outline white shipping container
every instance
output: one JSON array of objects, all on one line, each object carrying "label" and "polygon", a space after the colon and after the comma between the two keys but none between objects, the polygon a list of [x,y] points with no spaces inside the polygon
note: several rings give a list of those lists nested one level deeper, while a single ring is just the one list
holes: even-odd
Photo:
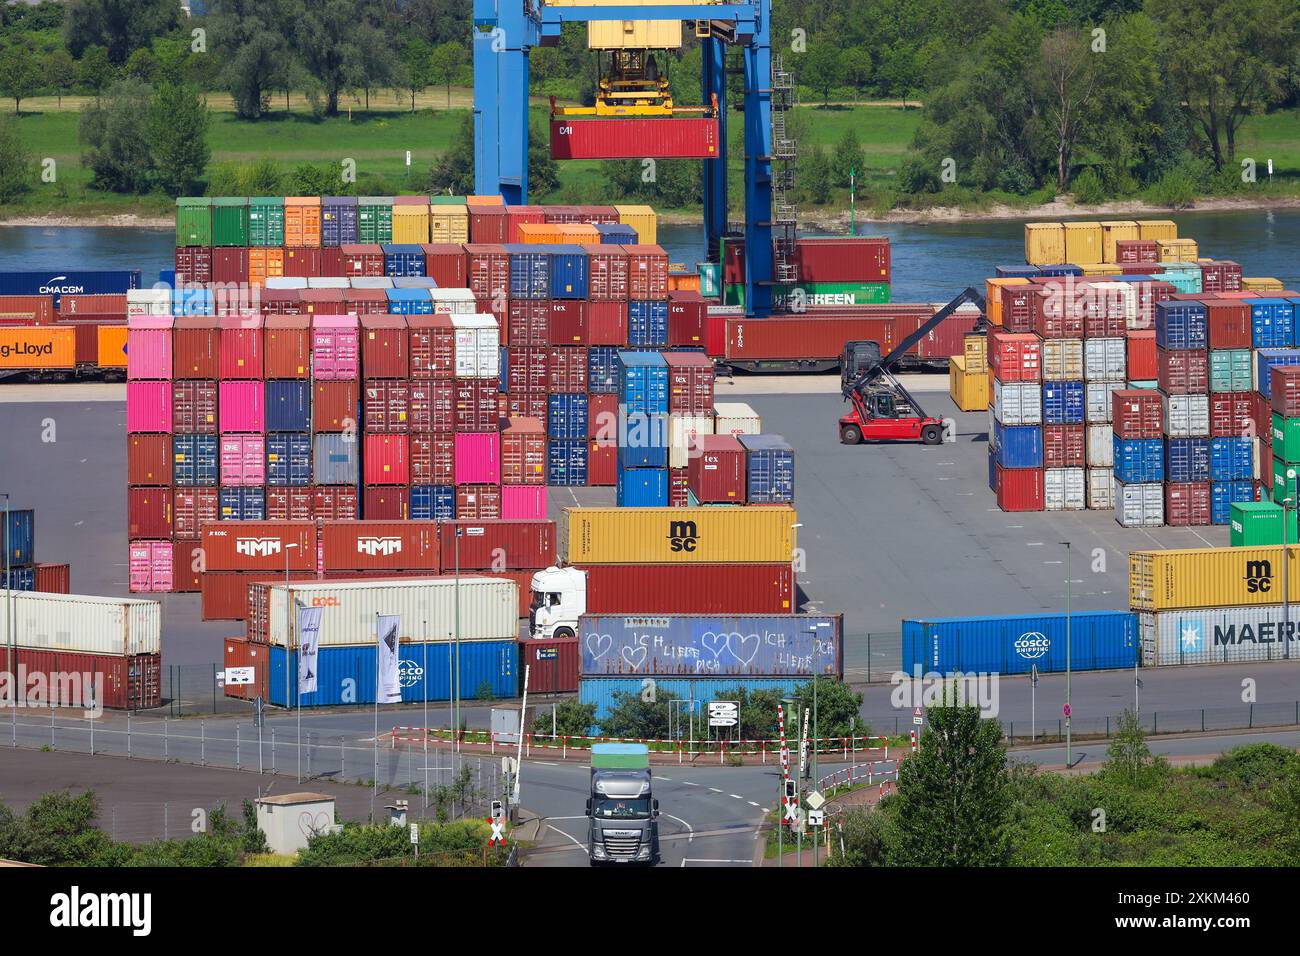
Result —
[{"label": "white shipping container", "polygon": [[388,289],[393,288],[393,281],[391,277],[374,276],[369,277],[355,276],[350,278],[351,289]]},{"label": "white shipping container", "polygon": [[1123,338],[1096,338],[1087,340],[1084,345],[1085,379],[1089,381],[1124,382],[1126,378],[1127,364],[1127,340]]},{"label": "white shipping container", "polygon": [[669,426],[669,468],[687,468],[695,439],[701,435],[714,435],[714,418],[708,416],[671,415]]},{"label": "white shipping container", "polygon": [[1132,327],[1138,316],[1138,292],[1133,283],[1104,281],[1092,283],[1085,295],[1090,295],[1094,297],[1098,306],[1108,314],[1122,314],[1128,327]]},{"label": "white shipping container", "polygon": [[1112,418],[1112,393],[1118,390],[1124,390],[1124,381],[1107,381],[1101,382],[1095,381],[1085,383],[1085,399],[1086,403],[1085,416],[1086,422],[1092,424],[1110,423]]},{"label": "white shipping container", "polygon": [[1112,424],[1094,424],[1087,426],[1086,460],[1088,465],[1095,468],[1113,468],[1114,449]]},{"label": "white shipping container", "polygon": [[1085,509],[1086,501],[1086,486],[1084,468],[1065,468],[1063,469],[1046,469],[1044,476],[1045,511],[1080,511]]},{"label": "white shipping container", "polygon": [[1088,468],[1088,475],[1087,506],[1089,510],[1112,510],[1115,506],[1115,483],[1112,468]]},{"label": "white shipping container", "polygon": [[1042,361],[1043,379],[1050,381],[1077,381],[1083,379],[1083,341],[1079,339],[1049,339],[1042,342]]},{"label": "white shipping container", "polygon": [[264,288],[270,290],[304,290],[309,288],[307,277],[281,276],[272,276],[265,279]]},{"label": "white shipping container", "polygon": [[14,609],[14,638],[17,647],[119,656],[160,653],[161,607],[159,601],[36,592],[12,591],[11,595]]},{"label": "white shipping container", "polygon": [[126,291],[127,313],[128,318],[142,316],[168,316],[172,314],[172,293],[170,289],[135,289]]},{"label": "white shipping container", "polygon": [[1292,607],[1285,616],[1280,606],[1234,607],[1171,611],[1139,614],[1143,666],[1154,666],[1269,661],[1298,657],[1300,650],[1296,645],[1300,609]]},{"label": "white shipping container", "polygon": [[453,314],[452,321],[455,337],[455,376],[459,378],[494,378],[500,375],[499,329],[495,316],[483,314]]},{"label": "white shipping container", "polygon": [[733,402],[714,403],[715,434],[724,435],[761,434],[761,418],[747,403]]},{"label": "white shipping container", "polygon": [[458,288],[435,288],[430,291],[434,304],[434,314],[477,314],[477,306],[475,298],[471,290]]},{"label": "white shipping container", "polygon": [[310,289],[347,289],[351,288],[350,277],[331,276],[307,277],[307,287]]},{"label": "white shipping container", "polygon": [[1209,396],[1205,394],[1171,395],[1162,394],[1162,417],[1164,434],[1168,437],[1176,438],[1189,437],[1208,437],[1210,432],[1209,419]]},{"label": "white shipping container", "polygon": [[1116,499],[1115,504],[1117,522],[1125,527],[1156,527],[1164,525],[1164,485],[1160,483],[1128,484],[1116,481],[1115,486]]},{"label": "white shipping container", "polygon": [[[376,615],[399,615],[403,642],[446,641],[455,639],[457,581],[453,576],[348,582],[330,581],[292,583],[287,587],[298,606],[322,608],[320,636],[321,646],[366,644],[376,641]],[[459,639],[468,641],[517,639],[518,635],[518,585],[512,580],[462,576],[459,580]],[[270,644],[284,646],[286,641],[286,586],[280,584],[270,590],[269,611]],[[292,644],[297,647],[297,621],[289,621]]]},{"label": "white shipping container", "polygon": [[994,416],[997,421],[1006,426],[1042,425],[1042,387],[1036,384],[1022,383],[1005,383],[994,380]]}]

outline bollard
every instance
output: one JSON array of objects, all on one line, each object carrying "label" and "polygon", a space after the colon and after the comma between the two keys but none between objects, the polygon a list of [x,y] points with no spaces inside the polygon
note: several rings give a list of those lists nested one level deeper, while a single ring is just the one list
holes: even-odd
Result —
[{"label": "bollard", "polygon": [[90,726],[90,755],[94,756],[95,752],[94,747],[94,727],[95,723],[93,718],[86,718]]},{"label": "bollard", "polygon": [[278,766],[276,754],[276,729],[273,727],[271,731],[271,755],[272,773],[278,773]]},{"label": "bollard", "polygon": [[[50,717],[50,747],[51,751],[55,750],[55,717],[53,708],[51,708]],[[130,756],[129,751],[129,734],[128,737],[128,757]]]},{"label": "bollard", "polygon": [[206,766],[206,743],[205,722],[201,720],[200,722],[201,736],[201,766]]},{"label": "bollard", "polygon": [[341,734],[339,738],[340,758],[340,779],[345,779],[345,749],[344,738]]},{"label": "bollard", "polygon": [[164,745],[165,759],[169,759],[169,740],[168,721],[165,715],[163,719],[164,727]]},{"label": "bollard", "polygon": [[236,731],[235,766],[236,770],[242,770],[241,761],[241,744],[240,729],[238,724],[236,724]]}]

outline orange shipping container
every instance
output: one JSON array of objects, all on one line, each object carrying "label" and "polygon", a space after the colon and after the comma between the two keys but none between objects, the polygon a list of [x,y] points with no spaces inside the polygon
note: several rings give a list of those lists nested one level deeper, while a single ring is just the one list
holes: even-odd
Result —
[{"label": "orange shipping container", "polygon": [[276,278],[284,276],[284,250],[280,247],[254,247],[249,249],[249,283],[254,287],[260,287],[264,285],[267,278]]},{"label": "orange shipping container", "polygon": [[72,327],[0,326],[0,369],[73,369],[76,363],[76,333]]},{"label": "orange shipping container", "polygon": [[319,247],[321,243],[320,197],[285,197],[285,247]]},{"label": "orange shipping container", "polygon": [[126,368],[127,360],[126,352],[127,328],[126,324],[118,325],[112,325],[102,324],[97,327],[98,332],[97,343],[97,363],[100,368]]},{"label": "orange shipping container", "polygon": [[519,223],[516,227],[519,242],[525,244],[547,244],[565,242],[560,238],[561,232],[561,226],[557,224],[537,223]]}]

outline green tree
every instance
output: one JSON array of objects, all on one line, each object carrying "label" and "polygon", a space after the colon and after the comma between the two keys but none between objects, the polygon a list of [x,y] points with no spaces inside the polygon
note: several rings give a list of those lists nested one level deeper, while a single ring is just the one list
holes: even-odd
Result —
[{"label": "green tree", "polygon": [[189,193],[202,177],[210,157],[207,137],[210,121],[208,111],[197,90],[171,83],[162,83],[150,102],[148,117],[149,148],[161,186],[171,197]]},{"label": "green tree", "polygon": [[132,51],[123,68],[123,75],[147,83],[153,83],[158,79],[160,71],[160,64],[151,50],[145,46]]},{"label": "green tree", "polygon": [[329,116],[338,115],[340,94],[356,79],[357,64],[364,59],[357,46],[363,33],[358,26],[368,23],[367,10],[360,0],[320,0],[300,5],[296,11],[295,47],[306,69],[319,84],[324,97],[324,113]]},{"label": "green tree", "polygon": [[855,171],[859,179],[863,176],[865,163],[864,155],[856,131],[850,127],[842,135],[835,147],[831,160],[831,169],[834,186],[838,188],[848,188],[851,176]]},{"label": "green tree", "polygon": [[30,189],[34,179],[34,161],[32,155],[23,142],[18,131],[18,121],[4,114],[0,119],[0,205],[16,202]]},{"label": "green tree", "polygon": [[425,40],[417,38],[407,42],[402,53],[403,67],[402,74],[403,86],[410,93],[411,113],[415,112],[417,95],[422,92],[433,82],[431,61],[432,49]]},{"label": "green tree", "polygon": [[347,48],[345,70],[349,88],[362,89],[364,96],[364,108],[369,111],[371,90],[390,88],[400,79],[401,65],[400,57],[394,53],[389,40],[383,30],[365,21],[358,24]]},{"label": "green tree", "polygon": [[293,27],[289,4],[282,0],[214,0],[210,3],[209,26],[213,48],[225,51],[220,84],[231,93],[238,117],[245,119],[258,119],[268,110],[271,92],[287,73],[290,57],[287,36]]},{"label": "green tree", "polygon": [[[831,677],[822,676],[815,679],[816,687],[816,733],[818,737],[845,737],[863,734],[866,729],[860,717],[863,696],[841,681]],[[794,693],[796,713],[801,717],[805,712],[812,718],[814,711],[814,681],[810,680],[798,686]],[[810,723],[809,734],[813,733],[814,728]]]},{"label": "green tree", "polygon": [[0,55],[0,93],[15,101],[15,115],[19,114],[22,99],[30,97],[39,87],[42,81],[42,74],[40,62],[35,52],[26,46],[15,44],[6,48]]},{"label": "green tree", "polygon": [[450,92],[452,83],[459,75],[465,64],[465,49],[460,43],[450,41],[441,44],[432,50],[430,66],[430,82],[443,84],[446,88],[447,108],[451,106]]},{"label": "green tree", "polygon": [[1034,70],[1033,79],[1038,88],[1038,96],[1045,108],[1047,125],[1053,137],[1057,189],[1063,191],[1069,182],[1073,156],[1083,132],[1098,84],[1097,67],[1098,57],[1090,48],[1089,41],[1080,30],[1061,28],[1043,38],[1040,50],[1040,59]]},{"label": "green tree", "polygon": [[1119,780],[1136,788],[1148,788],[1166,774],[1168,767],[1163,757],[1153,756],[1146,742],[1146,734],[1136,716],[1126,709],[1118,720],[1115,732],[1107,749],[1107,760],[1102,772],[1104,777]]},{"label": "green tree", "polygon": [[928,709],[929,725],[920,739],[918,753],[900,764],[896,802],[897,841],[890,854],[895,863],[912,866],[995,866],[1005,864],[1011,849],[1010,831],[1011,797],[1000,725],[995,721],[981,719],[978,708],[946,702]]},{"label": "green tree", "polygon": [[125,63],[133,50],[149,46],[152,40],[180,27],[182,11],[180,5],[172,0],[67,0],[64,33],[66,44],[72,56],[80,58],[88,47],[99,45],[106,48],[110,61],[119,65]]},{"label": "green tree", "polygon": [[154,169],[148,134],[148,122],[153,90],[137,80],[119,80],[106,91],[101,101],[82,111],[79,129],[83,164],[91,170],[93,187],[109,191],[140,194],[148,191],[151,185]]},{"label": "green tree", "polygon": [[643,699],[642,695],[619,691],[613,694],[613,704],[608,714],[597,722],[602,736],[623,738],[666,739],[669,735],[670,723],[674,718],[671,701],[677,699],[674,694],[660,690],[649,699]]},{"label": "green tree", "polygon": [[67,791],[53,792],[43,795],[30,805],[21,818],[0,804],[0,857],[46,866],[90,865],[112,842],[94,823],[99,803],[93,791],[88,790],[76,796]]},{"label": "green tree", "polygon": [[456,195],[468,195],[474,193],[474,132],[472,115],[466,114],[462,121],[458,136],[447,150],[440,155],[429,171],[428,187],[431,193],[450,193]]},{"label": "green tree", "polygon": [[96,45],[86,48],[76,65],[76,82],[79,87],[94,95],[98,101],[104,91],[112,84],[115,74],[114,68],[109,60],[107,51],[104,47]]},{"label": "green tree", "polygon": [[560,736],[577,737],[588,736],[595,721],[596,704],[583,704],[572,698],[567,698],[554,705],[554,709],[541,707],[536,714],[532,726],[532,732],[539,736]]},{"label": "green tree", "polygon": [[891,816],[882,808],[854,807],[843,814],[842,822],[832,831],[831,842],[832,852],[827,865],[841,867],[863,867],[888,865],[888,847],[893,837],[890,832]]},{"label": "green tree", "polygon": [[797,80],[821,95],[825,107],[829,102],[830,93],[842,82],[843,74],[840,51],[834,39],[828,36],[817,36],[808,40],[808,48],[797,66]]},{"label": "green tree", "polygon": [[802,165],[801,178],[809,199],[815,204],[824,205],[829,202],[832,194],[832,179],[831,164],[824,147],[816,145],[806,152],[807,158]]},{"label": "green tree", "polygon": [[59,48],[52,51],[44,58],[44,84],[55,92],[59,108],[61,108],[61,97],[70,91],[75,80],[75,64],[70,54],[64,48]]}]

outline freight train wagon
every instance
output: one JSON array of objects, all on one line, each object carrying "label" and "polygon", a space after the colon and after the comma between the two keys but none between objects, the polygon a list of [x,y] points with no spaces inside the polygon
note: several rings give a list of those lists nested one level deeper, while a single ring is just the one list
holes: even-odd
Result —
[{"label": "freight train wagon", "polygon": [[0,326],[0,380],[35,382],[58,382],[80,379],[124,381],[126,373],[126,325],[124,320],[119,322],[77,321],[51,325],[16,325]]}]

